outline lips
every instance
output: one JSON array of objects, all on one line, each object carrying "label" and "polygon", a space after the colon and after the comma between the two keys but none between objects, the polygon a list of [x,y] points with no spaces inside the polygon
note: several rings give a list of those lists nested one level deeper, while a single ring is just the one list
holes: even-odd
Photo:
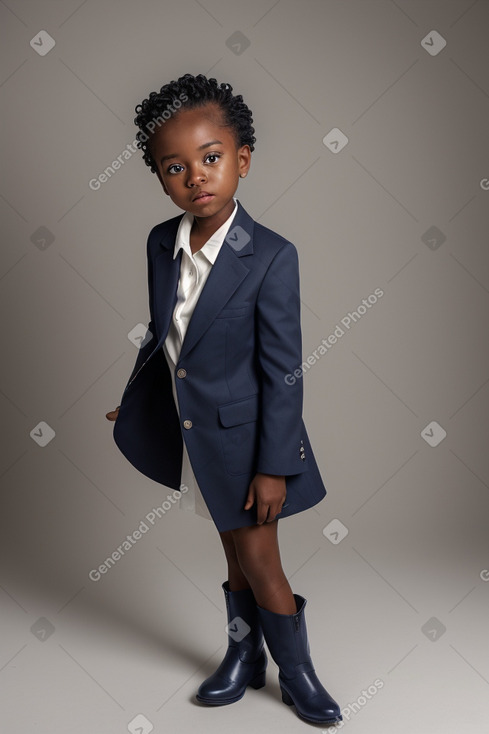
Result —
[{"label": "lips", "polygon": [[213,197],[213,194],[208,193],[210,192],[201,191],[192,201],[197,201],[201,199],[209,199]]}]

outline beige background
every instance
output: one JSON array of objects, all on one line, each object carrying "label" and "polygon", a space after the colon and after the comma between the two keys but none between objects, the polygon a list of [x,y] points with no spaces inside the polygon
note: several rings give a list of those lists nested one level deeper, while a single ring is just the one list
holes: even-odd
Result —
[{"label": "beige background", "polygon": [[[137,152],[96,192],[88,185],[135,139],[134,107],[153,90],[184,73],[203,73],[231,83],[253,110],[257,139],[250,176],[240,184],[238,198],[253,217],[296,243],[300,258],[304,358],[379,287],[384,293],[304,375],[304,418],[329,493],[322,504],[279,525],[283,562],[293,590],[306,596],[311,654],[322,682],[348,713],[350,732],[448,732],[460,725],[478,734],[488,729],[489,642],[487,618],[489,587],[488,345],[489,73],[487,37],[488,0],[199,0],[122,2],[6,0],[0,3],[3,142],[1,207],[3,227],[0,275],[2,321],[0,498],[1,590],[0,693],[3,725],[10,733],[51,732],[200,731],[300,732],[307,726],[281,700],[273,661],[266,687],[232,706],[205,709],[192,700],[197,687],[215,668],[225,651],[224,558],[216,528],[206,520],[171,508],[98,582],[88,577],[166,496],[168,490],[139,474],[118,451],[104,413],[117,406],[138,349],[126,336],[139,323],[148,324],[145,241],[151,226],[178,213]],[[335,127],[350,141],[334,154],[322,140]],[[44,421],[56,434],[43,448],[30,435]],[[378,679],[384,684],[370,699],[361,694]],[[43,57],[48,42],[45,30],[56,43]]]}]

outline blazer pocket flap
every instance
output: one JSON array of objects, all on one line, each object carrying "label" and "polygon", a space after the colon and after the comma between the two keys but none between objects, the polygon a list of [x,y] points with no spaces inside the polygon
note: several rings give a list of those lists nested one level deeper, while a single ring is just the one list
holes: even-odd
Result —
[{"label": "blazer pocket flap", "polygon": [[244,316],[250,313],[250,305],[245,305],[243,306],[231,307],[223,308],[214,318],[226,318],[239,317]]},{"label": "blazer pocket flap", "polygon": [[257,420],[259,406],[258,393],[248,397],[229,403],[218,406],[219,417],[223,426],[227,427],[237,425],[248,422]]}]

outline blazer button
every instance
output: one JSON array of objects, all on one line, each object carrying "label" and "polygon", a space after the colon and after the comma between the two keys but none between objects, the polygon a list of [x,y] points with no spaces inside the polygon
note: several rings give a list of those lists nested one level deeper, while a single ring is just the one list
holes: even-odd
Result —
[{"label": "blazer button", "polygon": [[187,419],[188,420],[184,420],[183,424],[186,429],[190,429],[192,426],[192,421]]},{"label": "blazer button", "polygon": [[180,368],[177,372],[177,376],[180,378],[182,378],[186,377],[187,373],[185,369],[184,368]]}]

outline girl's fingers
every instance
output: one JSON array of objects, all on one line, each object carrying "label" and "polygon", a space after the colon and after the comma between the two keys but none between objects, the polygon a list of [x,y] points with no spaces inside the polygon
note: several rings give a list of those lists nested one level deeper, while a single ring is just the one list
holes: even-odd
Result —
[{"label": "girl's fingers", "polygon": [[121,406],[119,406],[113,411],[111,411],[106,414],[106,418],[111,421],[115,421],[117,419],[119,411],[119,407]]},{"label": "girl's fingers", "polygon": [[255,493],[253,485],[251,485],[248,494],[247,499],[245,503],[244,508],[246,510],[250,509],[253,504],[254,504],[255,498]]}]

